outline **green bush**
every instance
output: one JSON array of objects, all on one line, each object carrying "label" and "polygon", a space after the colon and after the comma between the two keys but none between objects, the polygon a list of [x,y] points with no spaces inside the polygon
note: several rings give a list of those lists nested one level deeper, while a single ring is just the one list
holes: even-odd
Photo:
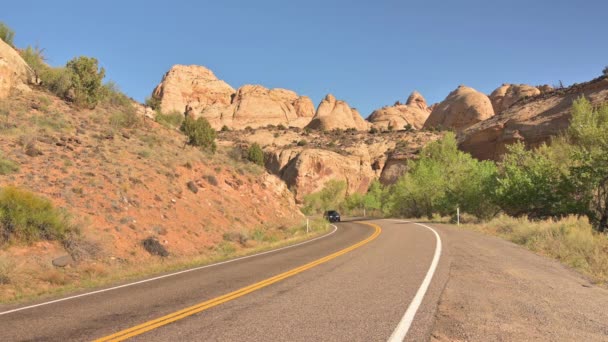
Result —
[{"label": "green bush", "polygon": [[109,81],[100,88],[101,93],[99,100],[111,106],[124,108],[133,106],[133,101],[126,95],[121,91],[115,82]]},{"label": "green bush", "polygon": [[104,68],[99,68],[97,59],[92,57],[80,56],[69,61],[66,65],[66,69],[70,71],[71,75],[71,81],[74,93],[73,96],[73,100],[77,105],[91,109],[95,107],[100,100],[103,94],[102,87],[102,81],[105,76],[105,72]]},{"label": "green bush", "polygon": [[495,179],[496,167],[492,162],[480,162],[465,153],[458,150],[455,135],[448,132],[442,139],[431,143],[424,147],[420,154],[420,159],[410,162],[408,172],[399,179],[389,190],[388,199],[383,203],[386,211],[395,216],[410,217],[420,217],[424,216],[431,218],[434,214],[449,215],[455,212],[458,207],[464,212],[480,217],[490,217],[496,214],[498,210],[489,199],[489,191],[491,191],[491,182]]},{"label": "green bush", "polygon": [[176,111],[166,114],[161,113],[157,112],[155,120],[158,123],[166,127],[171,128],[176,128],[181,126],[184,120],[184,115]]},{"label": "green bush", "polygon": [[187,144],[205,149],[215,153],[217,147],[215,142],[216,132],[205,118],[200,117],[196,120],[189,116],[186,116],[182,124],[181,129],[187,137]]},{"label": "green bush", "polygon": [[16,187],[8,186],[0,189],[0,243],[7,243],[12,241],[30,243],[40,240],[58,240],[62,241],[67,238],[69,234],[76,231],[69,222],[69,218],[65,212],[54,208],[52,204],[48,199],[40,197],[28,191]]},{"label": "green bush", "polygon": [[264,164],[264,154],[262,149],[259,144],[255,143],[248,148],[247,155],[247,159],[252,162],[258,165],[263,166]]},{"label": "green bush", "polygon": [[0,39],[1,39],[9,45],[14,47],[13,43],[15,34],[13,30],[5,24],[2,22],[0,22]]}]

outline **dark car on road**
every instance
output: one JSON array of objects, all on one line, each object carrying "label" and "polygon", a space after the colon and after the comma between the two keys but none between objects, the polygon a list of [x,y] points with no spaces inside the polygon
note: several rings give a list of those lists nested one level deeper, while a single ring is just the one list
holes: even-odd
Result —
[{"label": "dark car on road", "polygon": [[330,222],[340,222],[340,215],[337,211],[333,210],[329,210],[324,213],[324,218],[328,220]]}]

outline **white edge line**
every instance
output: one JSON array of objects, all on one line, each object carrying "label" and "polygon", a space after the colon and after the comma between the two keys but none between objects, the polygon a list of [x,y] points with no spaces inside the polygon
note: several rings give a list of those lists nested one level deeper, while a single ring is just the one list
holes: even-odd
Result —
[{"label": "white edge line", "polygon": [[101,293],[136,285],[153,281],[174,276],[207,268],[213,267],[238,261],[263,255],[272,253],[302,245],[327,237],[333,234],[337,231],[338,227],[332,224],[334,228],[331,232],[316,238],[295,244],[276,249],[238,258],[207,265],[184,270],[135,282],[125,284],[109,288],[94,291],[72,296],[41,303],[18,308],[2,312],[0,312],[0,316],[16,312],[65,301],[78,298]]},{"label": "white edge line", "polygon": [[442,247],[441,239],[437,231],[429,226],[419,223],[409,221],[397,220],[390,220],[399,222],[412,223],[426,228],[433,232],[436,238],[436,246],[434,256],[430,266],[424,279],[415,296],[403,316],[401,320],[389,338],[387,342],[402,342],[409,330],[415,316],[430,285],[432,279],[436,270],[441,255]]}]

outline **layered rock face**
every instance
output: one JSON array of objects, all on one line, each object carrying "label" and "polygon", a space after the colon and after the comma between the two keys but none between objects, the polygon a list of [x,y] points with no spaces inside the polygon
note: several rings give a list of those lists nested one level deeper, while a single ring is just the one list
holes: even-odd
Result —
[{"label": "layered rock face", "polygon": [[314,115],[314,106],[311,99],[305,96],[299,96],[293,91],[282,89],[268,89],[259,85],[246,85],[238,89],[232,100],[230,105],[221,107],[217,106],[211,106],[199,113],[193,112],[194,117],[202,116],[209,120],[214,128],[220,128],[224,125],[234,129],[242,129],[248,127],[256,128],[271,125],[282,125],[301,128],[307,125]]},{"label": "layered rock face", "polygon": [[523,84],[503,84],[502,86],[493,91],[489,97],[495,113],[499,114],[521,99],[534,96],[541,94],[541,90],[535,87]]},{"label": "layered rock face", "polygon": [[307,127],[314,129],[326,130],[327,131],[337,129],[355,129],[359,131],[364,131],[370,129],[370,124],[364,120],[356,109],[352,108],[344,101],[338,100],[332,95],[328,94],[320,103],[315,115],[310,123]]},{"label": "layered rock face", "polygon": [[484,94],[472,88],[461,85],[455,90],[449,94],[447,98],[436,106],[431,113],[424,125],[425,128],[433,128],[454,129],[458,131],[462,130],[479,122],[491,118],[495,114],[489,98]]},{"label": "layered rock face", "polygon": [[397,104],[389,107],[384,107],[373,112],[368,119],[373,125],[379,128],[386,129],[390,128],[397,129],[402,129],[409,124],[415,129],[419,129],[423,127],[425,122],[430,114],[430,110],[427,105],[425,100],[422,95],[415,91],[409,97],[405,105],[401,104]]},{"label": "layered rock face", "polygon": [[377,177],[368,159],[357,156],[345,156],[332,151],[321,149],[306,149],[300,152],[293,150],[283,150],[271,155],[269,159],[269,170],[279,173],[281,178],[295,193],[296,201],[301,203],[305,195],[322,190],[325,183],[333,179],[345,180],[347,184],[347,193],[351,194],[357,192],[362,193],[366,191],[372,181]]},{"label": "layered rock face", "polygon": [[187,110],[195,113],[199,113],[209,107],[214,106],[229,106],[235,90],[225,82],[217,78],[211,70],[201,66],[192,65],[188,66],[182,65],[175,65],[165,74],[161,82],[153,91],[152,96],[160,101],[160,110],[164,113],[169,113],[174,112],[185,113]]},{"label": "layered rock face", "polygon": [[178,112],[197,117],[205,117],[215,129],[220,129],[225,125],[230,128],[241,129],[248,127],[255,128],[270,125],[282,125],[296,127],[304,127],[310,122],[315,112],[314,105],[309,97],[299,96],[293,91],[282,89],[268,89],[259,85],[246,85],[235,91],[230,85],[219,79],[207,68],[194,65],[190,66],[176,65],[164,76],[161,82],[154,90],[152,96],[160,101],[160,109],[163,113]]},{"label": "layered rock face", "polygon": [[15,88],[25,90],[30,89],[26,86],[32,79],[33,73],[31,69],[15,49],[0,39],[0,99],[5,98],[9,95],[11,89]]},{"label": "layered rock face", "polygon": [[500,114],[470,127],[459,134],[459,147],[463,150],[470,153],[477,158],[498,160],[506,151],[506,146],[519,141],[524,143],[529,147],[535,147],[547,141],[567,128],[570,120],[572,102],[583,95],[594,104],[598,104],[608,101],[608,77],[602,77],[595,80],[562,90],[549,91],[534,98],[516,103]]}]

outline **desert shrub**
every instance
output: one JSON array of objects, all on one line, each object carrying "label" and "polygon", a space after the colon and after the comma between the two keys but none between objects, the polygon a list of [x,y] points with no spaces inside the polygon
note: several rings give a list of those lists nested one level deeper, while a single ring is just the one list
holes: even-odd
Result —
[{"label": "desert shrub", "polygon": [[228,241],[222,241],[216,248],[219,253],[224,256],[228,256],[236,252],[236,249],[232,243]]},{"label": "desert shrub", "polygon": [[608,66],[606,66],[603,70],[602,72],[604,76],[608,76]]},{"label": "desert shrub", "polygon": [[63,99],[67,99],[71,96],[69,91],[73,88],[72,79],[72,73],[69,69],[63,68],[53,68],[50,67],[42,69],[40,76],[41,84],[50,91],[57,96]]},{"label": "desert shrub", "polygon": [[63,240],[71,233],[77,233],[77,231],[71,224],[68,215],[64,212],[55,208],[49,200],[38,196],[28,191],[12,186],[8,186],[0,189],[0,243],[6,243],[12,241],[30,243],[40,240]]},{"label": "desert shrub", "polygon": [[65,68],[71,72],[71,78],[74,94],[74,101],[77,105],[88,108],[94,109],[102,96],[102,81],[105,76],[105,72],[104,68],[99,68],[97,59],[92,57],[81,56],[68,61]]},{"label": "desert shrub", "polygon": [[307,145],[309,143],[306,140],[302,139],[298,141],[297,146],[298,146],[302,147]]},{"label": "desert shrub", "polygon": [[117,84],[113,81],[109,81],[101,87],[101,91],[100,102],[103,102],[111,106],[118,107],[124,107],[122,108],[133,106],[132,100],[120,90]]},{"label": "desert shrub", "polygon": [[135,108],[132,106],[126,106],[128,107],[123,107],[114,113],[110,115],[109,121],[111,126],[115,128],[133,128],[138,126],[142,123],[142,119],[138,115]]},{"label": "desert shrub", "polygon": [[19,165],[15,162],[11,160],[4,157],[0,154],[0,175],[6,175],[20,171],[19,170]]},{"label": "desert shrub", "polygon": [[145,250],[152,255],[154,255],[162,257],[167,257],[169,254],[165,247],[154,237],[148,237],[142,241],[142,245]]},{"label": "desert shrub", "polygon": [[210,185],[217,186],[218,184],[217,178],[213,175],[209,175],[211,174],[203,176],[203,177]]},{"label": "desert shrub", "polygon": [[171,128],[176,128],[181,126],[184,120],[184,115],[176,111],[166,114],[161,113],[157,112],[156,116],[155,121],[166,127]]},{"label": "desert shrub", "polygon": [[405,131],[409,131],[408,132],[413,130],[413,126],[409,123],[405,125],[404,128]]},{"label": "desert shrub", "polygon": [[161,101],[160,98],[158,98],[154,96],[150,96],[145,99],[145,105],[155,110],[159,111],[160,109],[160,105]]},{"label": "desert shrub", "polygon": [[223,234],[223,240],[226,241],[233,242],[237,242],[241,245],[244,246],[250,238],[245,233],[241,232],[227,232]]},{"label": "desert shrub", "polygon": [[2,22],[0,22],[0,39],[1,39],[6,43],[11,46],[15,46],[13,45],[15,33],[12,29]]},{"label": "desert shrub", "polygon": [[38,47],[34,47],[28,46],[20,52],[21,56],[24,60],[32,69],[37,80],[40,80],[41,75],[45,69],[50,68],[45,62],[45,58],[43,53],[43,49]]},{"label": "desert shrub", "polygon": [[247,159],[252,162],[258,165],[263,166],[264,164],[264,154],[259,144],[255,143],[248,148],[247,155]]},{"label": "desert shrub", "polygon": [[200,117],[196,120],[189,116],[186,117],[182,124],[181,129],[187,136],[187,143],[193,146],[197,146],[215,153],[217,147],[215,142],[216,132],[205,118]]},{"label": "desert shrub", "polygon": [[377,127],[373,126],[372,126],[369,131],[370,134],[377,134],[379,131]]},{"label": "desert shrub", "polygon": [[221,128],[222,133],[223,132],[227,132],[231,130],[230,129],[227,125],[223,125]]},{"label": "desert shrub", "polygon": [[286,126],[282,125],[284,124],[279,124],[278,126],[277,124],[277,129],[282,130],[287,130]]}]

